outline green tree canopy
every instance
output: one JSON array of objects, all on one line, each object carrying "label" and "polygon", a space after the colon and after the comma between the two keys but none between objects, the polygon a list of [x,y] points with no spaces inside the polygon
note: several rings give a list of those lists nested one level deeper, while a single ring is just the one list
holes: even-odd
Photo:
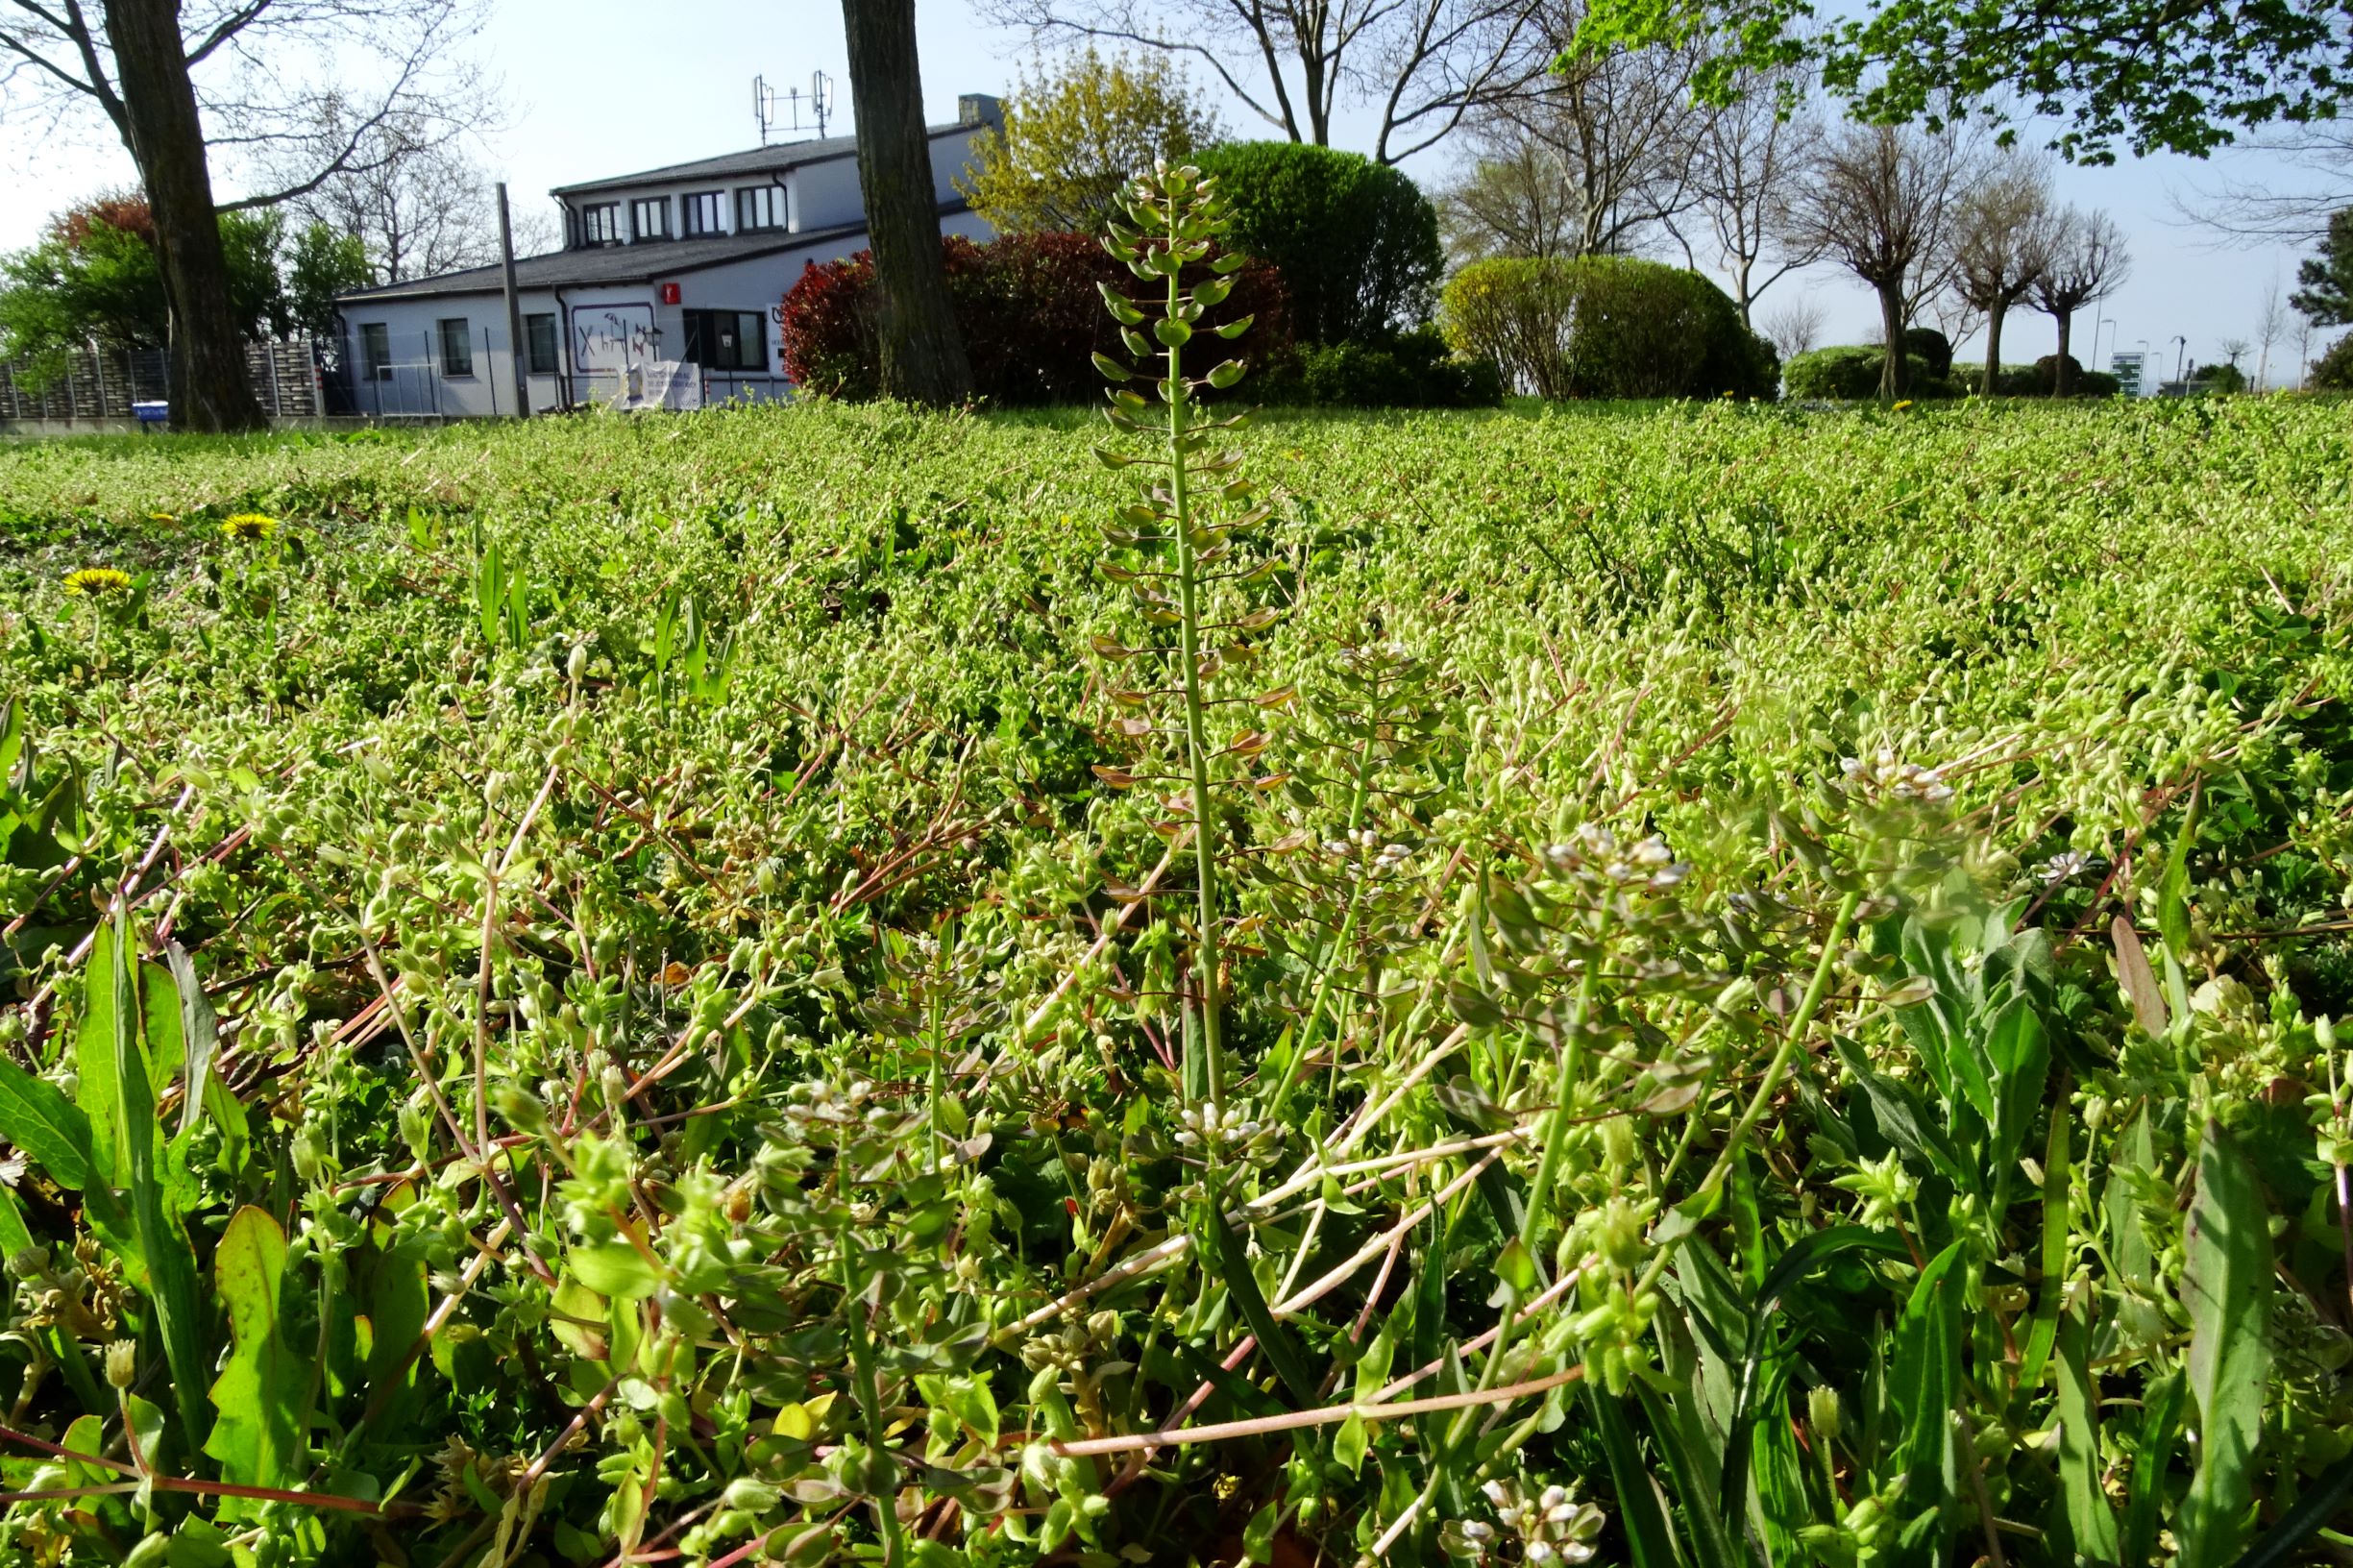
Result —
[{"label": "green tree canopy", "polygon": [[2298,276],[2299,288],[2291,298],[2292,306],[2318,326],[2353,325],[2353,207],[2334,212],[2319,255],[2300,262]]},{"label": "green tree canopy", "polygon": [[1205,173],[1220,177],[1236,219],[1227,240],[1233,248],[1273,263],[1289,290],[1292,329],[1301,341],[1323,343],[1374,340],[1426,320],[1443,265],[1435,208],[1408,175],[1360,155],[1293,142],[1254,141],[1209,147],[1195,159]]},{"label": "green tree canopy", "polygon": [[1594,0],[1577,48],[1708,39],[1716,48],[1699,85],[1709,97],[1729,98],[1747,71],[1810,62],[1830,91],[1852,100],[1859,118],[1875,121],[1938,120],[1962,111],[2004,118],[2015,107],[2066,121],[2053,145],[2073,161],[2112,162],[2120,143],[2137,155],[2164,149],[2199,157],[2231,141],[2237,130],[2276,120],[2306,121],[2332,118],[2353,73],[2353,37],[2343,0],[2245,0],[2241,5],[2183,4],[2176,0],[1868,0],[1858,14],[1820,21],[1812,0]]},{"label": "green tree canopy", "polygon": [[1214,111],[1197,101],[1185,75],[1163,55],[1103,57],[1091,46],[1055,66],[1024,74],[1006,101],[1003,127],[973,138],[971,178],[957,183],[976,210],[1002,232],[1096,232],[1115,211],[1115,198],[1126,182],[1152,167],[1156,159],[1181,159],[1214,140],[1220,132]]}]

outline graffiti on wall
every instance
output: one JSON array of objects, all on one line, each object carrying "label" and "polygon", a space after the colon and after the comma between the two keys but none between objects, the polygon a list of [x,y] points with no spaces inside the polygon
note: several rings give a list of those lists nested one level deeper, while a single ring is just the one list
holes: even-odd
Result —
[{"label": "graffiti on wall", "polygon": [[574,306],[572,312],[575,363],[580,373],[614,372],[655,358],[656,339],[650,305],[618,304]]}]

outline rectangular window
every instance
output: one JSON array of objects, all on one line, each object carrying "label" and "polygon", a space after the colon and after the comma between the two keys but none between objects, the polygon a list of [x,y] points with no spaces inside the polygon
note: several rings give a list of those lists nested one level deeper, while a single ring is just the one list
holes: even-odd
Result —
[{"label": "rectangular window", "polygon": [[359,324],[359,349],[362,376],[369,380],[389,380],[393,377],[388,324],[378,322]]},{"label": "rectangular window", "polygon": [[462,318],[441,318],[437,323],[437,329],[442,375],[452,378],[470,377],[474,374],[469,320]]},{"label": "rectangular window", "polygon": [[631,205],[633,234],[638,241],[670,238],[669,205],[667,198],[636,199]]},{"label": "rectangular window", "polygon": [[579,210],[580,242],[585,246],[601,246],[621,243],[623,238],[621,231],[621,210],[618,202],[582,207]]},{"label": "rectangular window", "polygon": [[721,233],[724,232],[723,192],[711,191],[685,195],[680,198],[681,233],[688,237]]},{"label": "rectangular window", "polygon": [[770,370],[765,330],[767,317],[759,312],[699,309],[684,311],[685,360],[712,369],[761,372]]},{"label": "rectangular window", "polygon": [[787,222],[785,189],[780,184],[741,187],[737,193],[738,232],[785,229]]},{"label": "rectangular window", "polygon": [[557,349],[556,319],[552,313],[537,313],[524,316],[527,369],[530,375],[555,375],[559,371]]}]

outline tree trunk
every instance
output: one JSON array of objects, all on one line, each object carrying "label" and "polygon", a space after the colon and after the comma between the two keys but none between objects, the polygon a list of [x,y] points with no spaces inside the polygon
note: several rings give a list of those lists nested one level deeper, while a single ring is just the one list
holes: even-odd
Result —
[{"label": "tree trunk", "polygon": [[170,421],[173,429],[211,432],[263,429],[267,422],[248,379],[242,336],[232,307],[228,269],[209,177],[198,106],[187,68],[176,0],[106,0],[105,21],[118,74],[125,137],[138,169],[154,220],[158,257],[170,313],[169,390]]},{"label": "tree trunk", "polygon": [[2071,395],[2072,388],[2072,379],[2070,373],[2070,351],[2071,331],[2071,310],[2053,311],[2057,326],[2057,354],[2054,365],[2052,397],[2065,397]]},{"label": "tree trunk", "polygon": [[1992,397],[1998,393],[2000,369],[1999,350],[2007,306],[1998,300],[1987,311],[1987,342],[1981,396]]},{"label": "tree trunk", "polygon": [[1895,401],[1904,395],[1907,367],[1903,340],[1903,314],[1899,282],[1879,286],[1885,347],[1880,394],[1884,400]]},{"label": "tree trunk", "polygon": [[843,7],[857,134],[857,161],[873,260],[880,328],[879,384],[884,396],[939,406],[961,404],[972,394],[971,373],[949,300],[928,136],[923,123],[914,0],[844,0]]}]

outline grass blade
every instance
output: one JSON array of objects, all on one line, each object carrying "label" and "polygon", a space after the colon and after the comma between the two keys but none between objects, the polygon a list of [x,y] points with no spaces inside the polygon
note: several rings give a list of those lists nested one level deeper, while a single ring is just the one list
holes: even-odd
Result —
[{"label": "grass blade", "polygon": [[1679,1568],[1675,1542],[1649,1466],[1643,1461],[1632,1430],[1618,1400],[1587,1384],[1581,1386],[1597,1428],[1617,1491],[1620,1518],[1627,1533],[1632,1568]]},{"label": "grass blade", "polygon": [[2271,1299],[2271,1254],[2267,1211],[2252,1165],[2219,1123],[2208,1120],[2199,1150],[2195,1192],[2188,1221],[2182,1298],[2193,1319],[2187,1372],[2199,1425],[2197,1463],[2174,1528],[2181,1544],[2180,1568],[2219,1568],[2241,1550],[2252,1495],[2264,1399],[2271,1360],[2267,1335]]},{"label": "grass blade", "polygon": [[1302,1409],[1318,1403],[1317,1382],[1309,1374],[1290,1335],[1274,1317],[1250,1267],[1245,1247],[1220,1212],[1218,1204],[1207,1204],[1208,1221],[1225,1284],[1238,1308],[1287,1387]]}]

